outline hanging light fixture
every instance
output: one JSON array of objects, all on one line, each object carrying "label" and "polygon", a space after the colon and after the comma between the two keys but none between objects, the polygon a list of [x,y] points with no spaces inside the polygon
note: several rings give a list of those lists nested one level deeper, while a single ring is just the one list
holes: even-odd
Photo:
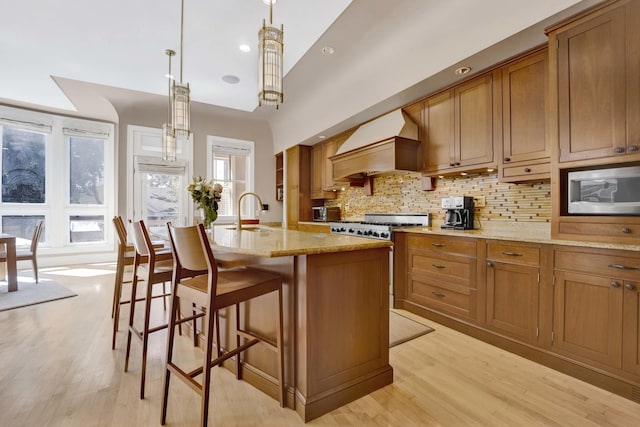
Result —
[{"label": "hanging light fixture", "polygon": [[176,140],[172,123],[172,102],[171,91],[172,85],[171,62],[172,56],[176,55],[174,50],[168,49],[164,52],[169,58],[169,67],[167,76],[168,82],[168,109],[167,122],[162,125],[162,156],[163,160],[172,161],[176,161]]},{"label": "hanging light fixture", "polygon": [[181,7],[180,42],[180,83],[173,82],[173,112],[172,122],[174,134],[176,138],[188,138],[190,133],[190,92],[189,83],[183,83],[183,65],[184,49],[183,45],[184,25],[184,0],[181,0]]},{"label": "hanging light fixture", "polygon": [[263,20],[263,26],[259,32],[259,91],[258,98],[259,106],[266,105],[275,105],[277,109],[279,104],[283,102],[283,28],[282,24],[280,29],[273,27],[272,18],[272,7],[276,0],[262,0],[269,3],[269,18],[270,25],[266,26],[265,20]]}]

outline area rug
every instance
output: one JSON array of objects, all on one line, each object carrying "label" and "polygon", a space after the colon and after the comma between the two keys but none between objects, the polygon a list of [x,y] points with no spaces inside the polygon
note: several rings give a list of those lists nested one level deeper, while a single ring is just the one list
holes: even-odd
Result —
[{"label": "area rug", "polygon": [[393,347],[397,345],[434,331],[434,329],[428,326],[401,315],[393,311],[390,311],[389,323],[390,327],[390,343],[389,347]]},{"label": "area rug", "polygon": [[4,311],[36,304],[77,296],[78,295],[56,282],[51,280],[41,280],[40,283],[35,283],[20,281],[18,283],[18,290],[14,292],[8,292],[8,286],[6,282],[0,282],[0,311]]}]

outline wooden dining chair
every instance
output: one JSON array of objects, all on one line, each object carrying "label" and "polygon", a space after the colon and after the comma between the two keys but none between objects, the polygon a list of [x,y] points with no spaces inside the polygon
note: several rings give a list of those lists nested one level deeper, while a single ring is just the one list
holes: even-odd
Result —
[{"label": "wooden dining chair", "polygon": [[[167,341],[161,423],[165,425],[171,375],[173,374],[197,392],[201,398],[200,418],[202,426],[207,426],[211,383],[211,368],[234,356],[236,360],[236,377],[242,380],[242,369],[241,352],[256,344],[263,343],[277,354],[278,364],[279,397],[280,405],[284,407],[284,377],[282,291],[282,279],[280,275],[247,267],[236,269],[219,271],[204,226],[175,227],[168,223],[170,241],[174,259],[173,289],[171,299],[169,325]],[[240,327],[240,304],[248,300],[277,291],[276,330],[275,343]],[[180,367],[174,360],[175,327],[183,322],[191,321],[195,318],[201,318],[206,344],[202,357],[202,364],[194,369]],[[214,356],[213,344],[216,318],[213,314],[224,308],[235,306],[236,320],[236,347]],[[202,308],[195,315],[179,318],[180,300],[193,303]],[[201,374],[202,380],[195,380]]]},{"label": "wooden dining chair", "polygon": [[[171,281],[173,273],[173,256],[171,252],[161,249],[156,250],[153,246],[144,222],[140,220],[129,224],[129,234],[135,250],[129,321],[124,370],[128,372],[132,335],[142,342],[142,355],[140,399],[144,398],[147,356],[149,335],[154,332],[167,328],[166,323],[154,327],[150,327],[151,307],[152,300],[156,298],[164,298],[170,295],[166,290],[164,284]],[[144,302],[144,312],[142,329],[137,328],[134,321],[137,302],[136,297],[138,283],[142,280],[146,281],[146,292],[142,302]],[[157,284],[163,284],[163,290],[161,294],[153,295],[153,287]]]},{"label": "wooden dining chair", "polygon": [[[23,261],[30,260],[32,264],[35,281],[37,284],[39,281],[39,273],[37,261],[37,251],[39,243],[44,226],[44,220],[38,220],[33,232],[29,248],[20,249],[16,249],[16,261]],[[0,249],[0,263],[8,261],[6,251]]]}]

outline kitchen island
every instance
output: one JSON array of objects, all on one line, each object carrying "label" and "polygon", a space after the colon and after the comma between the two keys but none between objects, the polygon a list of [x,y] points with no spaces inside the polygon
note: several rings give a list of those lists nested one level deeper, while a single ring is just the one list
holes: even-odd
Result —
[{"label": "kitchen island", "polygon": [[[393,382],[393,371],[389,363],[389,303],[388,299],[390,242],[355,237],[294,231],[280,228],[248,226],[239,232],[232,226],[215,226],[211,235],[212,247],[223,256],[228,252],[243,258],[246,265],[279,273],[283,278],[283,298],[286,405],[296,410],[304,421],[308,421]],[[277,360],[274,353],[263,346],[253,346],[243,358],[244,379],[275,398],[278,394],[276,382]],[[266,295],[243,305],[241,309],[241,321],[252,331],[275,340],[276,323],[274,317],[275,295]],[[235,339],[230,343],[235,315],[232,309],[221,314],[222,346],[235,347]],[[230,362],[227,369],[234,370],[236,365]]]}]

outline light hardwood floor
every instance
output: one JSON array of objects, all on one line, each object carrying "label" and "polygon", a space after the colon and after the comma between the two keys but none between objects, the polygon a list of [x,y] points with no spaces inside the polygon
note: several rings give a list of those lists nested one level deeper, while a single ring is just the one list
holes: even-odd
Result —
[{"label": "light hardwood floor", "polygon": [[[54,279],[78,293],[76,297],[8,311],[0,312],[0,426],[159,426],[165,332],[152,334],[147,377],[147,394],[145,400],[139,400],[140,344],[133,341],[130,371],[123,373],[125,327],[128,311],[124,309],[116,350],[111,350],[111,305],[114,265],[106,264],[41,270],[41,277]],[[390,349],[390,357],[394,372],[394,383],[309,423],[314,426],[611,426],[640,426],[640,405],[411,314],[403,313],[436,328],[434,332]],[[215,368],[210,424],[217,426],[299,426],[303,424],[294,410],[280,408],[277,402],[223,369]],[[195,393],[176,380],[172,384],[168,414],[168,426],[194,426],[198,424],[199,402]],[[199,357],[199,352],[185,339],[180,357]],[[154,313],[157,322],[164,317],[161,301],[156,299]]]}]

